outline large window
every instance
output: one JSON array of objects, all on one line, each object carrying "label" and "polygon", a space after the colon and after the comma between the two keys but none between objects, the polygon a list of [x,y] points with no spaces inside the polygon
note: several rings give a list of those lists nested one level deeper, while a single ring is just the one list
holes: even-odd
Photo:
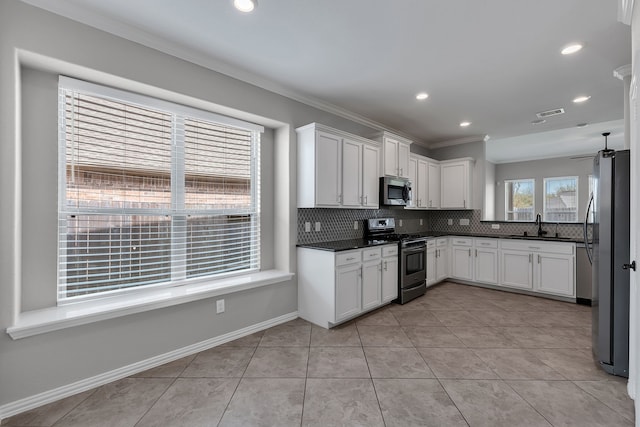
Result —
[{"label": "large window", "polygon": [[59,164],[58,301],[63,302],[118,293],[135,288],[184,284],[191,281],[255,271],[260,269],[259,143],[261,127],[230,118],[143,96],[61,77],[59,87],[59,119],[60,125]]},{"label": "large window", "polygon": [[574,176],[572,177],[557,177],[544,179],[544,190],[543,199],[544,201],[543,220],[547,222],[578,222],[578,177]]},{"label": "large window", "polygon": [[517,180],[505,180],[505,221],[533,221],[535,214],[535,179],[519,179]]}]

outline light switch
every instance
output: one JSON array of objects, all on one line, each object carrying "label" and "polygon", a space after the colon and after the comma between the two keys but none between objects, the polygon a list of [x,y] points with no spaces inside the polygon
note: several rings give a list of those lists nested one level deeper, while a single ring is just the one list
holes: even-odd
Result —
[{"label": "light switch", "polygon": [[358,230],[358,221],[354,221],[354,230]]},{"label": "light switch", "polygon": [[321,231],[321,223],[319,222],[315,222],[315,231],[317,232]]},{"label": "light switch", "polygon": [[310,232],[311,230],[311,223],[309,222],[305,222],[305,232]]},{"label": "light switch", "polygon": [[468,218],[462,218],[459,220],[459,224],[463,226],[469,226],[470,222]]},{"label": "light switch", "polygon": [[447,220],[448,224],[449,225],[453,225],[453,219],[450,218]]}]

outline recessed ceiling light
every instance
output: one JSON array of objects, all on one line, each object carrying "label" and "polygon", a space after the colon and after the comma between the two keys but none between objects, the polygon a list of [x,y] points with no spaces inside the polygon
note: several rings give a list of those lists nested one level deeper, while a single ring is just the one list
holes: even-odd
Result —
[{"label": "recessed ceiling light", "polygon": [[592,97],[590,96],[579,96],[574,99],[573,100],[574,103],[581,103],[586,101],[590,99]]},{"label": "recessed ceiling light", "polygon": [[416,99],[419,100],[423,100],[427,99],[429,95],[425,92],[421,92],[416,95]]},{"label": "recessed ceiling light", "polygon": [[583,47],[583,45],[578,43],[574,43],[574,44],[567,45],[566,47],[561,50],[561,54],[566,55],[572,54],[577,52],[581,50]]},{"label": "recessed ceiling light", "polygon": [[464,121],[460,123],[460,127],[467,127],[472,123],[468,121]]},{"label": "recessed ceiling light", "polygon": [[531,122],[531,123],[535,125],[546,123],[546,120],[544,119],[538,119]]},{"label": "recessed ceiling light", "polygon": [[234,5],[239,11],[244,12],[250,12],[254,10],[257,5],[257,0],[234,0]]},{"label": "recessed ceiling light", "polygon": [[588,123],[580,123],[575,126],[579,128],[587,127],[588,125]]}]

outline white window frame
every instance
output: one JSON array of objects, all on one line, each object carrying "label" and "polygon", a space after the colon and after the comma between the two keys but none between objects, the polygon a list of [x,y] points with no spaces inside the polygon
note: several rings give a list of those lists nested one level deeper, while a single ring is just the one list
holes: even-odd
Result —
[{"label": "white window frame", "polygon": [[[254,139],[251,144],[255,149],[252,154],[252,173],[251,199],[257,215],[253,215],[255,228],[258,232],[256,248],[258,252],[261,245],[259,235],[260,207],[260,199],[259,190],[261,176],[259,166],[260,153],[259,148],[259,134],[265,130],[262,126],[195,108],[139,94],[66,77],[60,75],[59,82],[59,87],[100,97],[165,111],[174,114],[239,128],[251,131]],[[66,298],[60,298],[64,285],[59,282],[58,305],[80,301],[102,299],[135,292],[149,292],[153,290],[182,285],[196,284],[214,280],[249,275],[260,271],[259,254],[257,268],[234,273],[214,274],[200,277],[186,278],[184,274],[184,265],[180,266],[178,261],[172,271],[171,281],[155,284],[149,284],[124,288],[113,291],[101,292],[78,297]],[[66,172],[64,167],[59,167],[59,202],[58,213],[60,217],[67,212],[63,207],[66,203]],[[61,124],[59,132],[60,145],[64,147],[65,133],[65,126]],[[59,166],[64,165],[66,161],[63,149],[59,149]],[[172,210],[172,215],[181,215],[182,210]],[[173,192],[180,189],[172,188],[172,199],[176,201]],[[128,214],[122,210],[119,214]],[[137,211],[132,213],[141,213]]]},{"label": "white window frame", "polygon": [[[536,183],[535,178],[519,178],[517,179],[508,179],[504,181],[504,217],[505,221],[512,222],[530,222],[534,220],[535,216]],[[522,220],[508,219],[510,213],[514,212],[508,210],[508,183],[512,183],[514,182],[531,182],[533,186],[533,194],[532,215],[532,219]]]},{"label": "white window frame", "polygon": [[[558,177],[545,177],[543,180],[542,196],[543,200],[543,222],[562,223],[572,223],[579,222],[579,176],[560,176]],[[549,219],[547,215],[547,182],[553,180],[568,180],[570,179],[575,180],[575,186],[576,184],[575,193],[575,207],[576,217],[575,221],[561,221]]]}]

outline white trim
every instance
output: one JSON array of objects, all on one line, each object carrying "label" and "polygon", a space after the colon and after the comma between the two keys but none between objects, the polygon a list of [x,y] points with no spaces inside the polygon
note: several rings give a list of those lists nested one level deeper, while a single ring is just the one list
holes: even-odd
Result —
[{"label": "white trim", "polygon": [[631,25],[633,9],[634,4],[634,0],[618,0],[618,21],[623,23],[627,25]]},{"label": "white trim", "polygon": [[181,304],[203,299],[264,286],[282,283],[291,279],[295,274],[276,270],[270,270],[262,272],[200,283],[151,290],[114,297],[24,312],[19,314],[16,322],[5,330],[14,340],[58,330],[123,316]]},{"label": "white trim", "polygon": [[91,389],[167,363],[217,346],[251,334],[298,318],[298,312],[295,311],[216,337],[156,356],[119,368],[44,392],[0,406],[0,420]]}]

